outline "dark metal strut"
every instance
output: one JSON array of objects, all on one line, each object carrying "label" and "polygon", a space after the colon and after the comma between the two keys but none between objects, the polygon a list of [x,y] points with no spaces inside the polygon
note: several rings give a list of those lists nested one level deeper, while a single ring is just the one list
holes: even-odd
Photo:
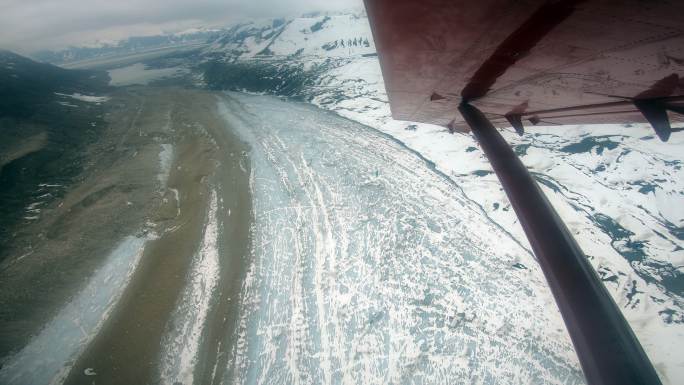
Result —
[{"label": "dark metal strut", "polygon": [[460,104],[459,110],[472,130],[493,167],[518,217],[547,280],[563,317],[588,383],[592,384],[661,384],[658,375],[624,317],[574,239],[526,168],[497,130],[478,109],[468,104]]}]

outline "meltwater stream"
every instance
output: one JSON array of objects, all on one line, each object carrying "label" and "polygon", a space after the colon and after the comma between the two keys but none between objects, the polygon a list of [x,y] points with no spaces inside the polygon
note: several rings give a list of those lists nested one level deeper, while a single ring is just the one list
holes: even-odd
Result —
[{"label": "meltwater stream", "polygon": [[255,219],[251,262],[243,287],[237,337],[224,383],[253,384],[357,384],[532,383],[583,383],[583,378],[557,309],[534,259],[465,197],[454,183],[433,169],[431,165],[395,141],[367,127],[304,104],[285,102],[272,97],[230,94],[218,100],[219,112],[251,147],[251,184]]}]

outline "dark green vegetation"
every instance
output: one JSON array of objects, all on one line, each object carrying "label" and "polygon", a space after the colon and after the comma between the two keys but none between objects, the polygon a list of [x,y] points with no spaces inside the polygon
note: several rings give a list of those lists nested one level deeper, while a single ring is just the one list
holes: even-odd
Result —
[{"label": "dark green vegetation", "polygon": [[[556,180],[544,174],[533,172],[536,181],[559,194],[566,195],[569,201],[574,201],[573,208],[581,212],[595,224],[597,228],[610,237],[612,248],[628,261],[636,273],[647,282],[662,286],[668,291],[680,295],[684,294],[684,277],[675,266],[669,263],[650,258],[645,251],[644,241],[638,239],[633,232],[625,228],[615,219],[596,211],[594,207],[584,205],[575,198],[567,195],[568,189]],[[670,223],[662,223],[672,231],[677,227]],[[589,151],[595,146],[589,146],[584,151]],[[639,191],[643,193],[643,185]],[[588,143],[584,139],[581,143]],[[680,320],[672,322],[684,322]],[[609,277],[606,281],[613,279]],[[632,306],[636,306],[635,302]]]},{"label": "dark green vegetation", "polygon": [[[223,36],[213,41],[213,43],[218,45],[225,49],[226,46],[235,45],[239,46],[244,44],[244,42],[247,38],[254,37],[258,43],[267,40],[273,40],[282,33],[289,22],[284,19],[274,19],[270,26],[266,25],[259,27],[254,27],[245,28],[245,24],[237,24],[224,32]],[[236,58],[246,51],[242,48],[236,48],[229,52],[229,56]],[[258,55],[270,55],[269,43]],[[218,54],[215,59],[223,60],[223,54]]]},{"label": "dark green vegetation", "polygon": [[[180,50],[162,55],[158,57],[147,59],[143,61],[146,67],[154,69],[172,68],[173,67],[182,66],[193,60],[199,55],[201,54],[201,49]],[[136,60],[129,63],[123,65],[134,64],[139,61]]]},{"label": "dark green vegetation", "polygon": [[108,89],[108,76],[103,72],[65,70],[51,65],[36,62],[6,51],[0,51],[0,262],[6,257],[8,245],[16,234],[17,228],[22,222],[31,220],[32,214],[27,207],[32,203],[37,203],[31,209],[47,204],[61,193],[77,176],[81,167],[81,149],[96,138],[103,126],[101,105],[82,101],[56,94],[101,94]]},{"label": "dark green vegetation", "polygon": [[84,93],[95,93],[102,92],[106,89],[108,80],[106,73],[83,70],[66,70],[49,64],[39,63],[7,51],[0,50],[0,117],[28,118],[41,119],[41,113],[52,108],[53,102],[59,98],[54,92],[69,94],[77,92]]},{"label": "dark green vegetation", "polygon": [[203,64],[204,79],[210,89],[223,90],[273,93],[277,95],[291,97],[304,100],[306,87],[314,86],[322,73],[328,68],[324,65],[314,65],[310,69],[306,69],[303,63],[287,63],[279,61],[244,61],[228,63],[215,61],[211,61]]}]

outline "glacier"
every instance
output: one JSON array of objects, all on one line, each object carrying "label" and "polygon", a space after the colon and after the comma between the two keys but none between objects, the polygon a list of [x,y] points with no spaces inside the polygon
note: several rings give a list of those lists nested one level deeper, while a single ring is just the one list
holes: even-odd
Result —
[{"label": "glacier", "polygon": [[226,120],[251,147],[252,190],[255,218],[251,264],[244,283],[240,323],[226,383],[265,384],[440,383],[496,383],[505,378],[511,383],[583,383],[582,374],[558,311],[533,256],[466,196],[461,188],[429,162],[394,139],[371,128],[304,104],[281,101],[273,97],[231,94],[217,103]]}]

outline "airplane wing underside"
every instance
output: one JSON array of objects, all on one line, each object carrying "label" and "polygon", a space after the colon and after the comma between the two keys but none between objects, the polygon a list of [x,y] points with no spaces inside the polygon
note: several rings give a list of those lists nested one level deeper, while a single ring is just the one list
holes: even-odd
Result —
[{"label": "airplane wing underside", "polygon": [[[676,0],[586,0],[554,1],[532,0],[437,0],[419,1],[397,0],[367,0],[366,5],[375,38],[393,116],[397,119],[460,127],[466,126],[456,107],[465,99],[479,109],[497,126],[513,126],[521,130],[524,125],[542,125],[652,122],[657,131],[669,121],[673,123],[684,122],[684,27],[684,2]],[[660,137],[667,139],[669,132]]]}]

